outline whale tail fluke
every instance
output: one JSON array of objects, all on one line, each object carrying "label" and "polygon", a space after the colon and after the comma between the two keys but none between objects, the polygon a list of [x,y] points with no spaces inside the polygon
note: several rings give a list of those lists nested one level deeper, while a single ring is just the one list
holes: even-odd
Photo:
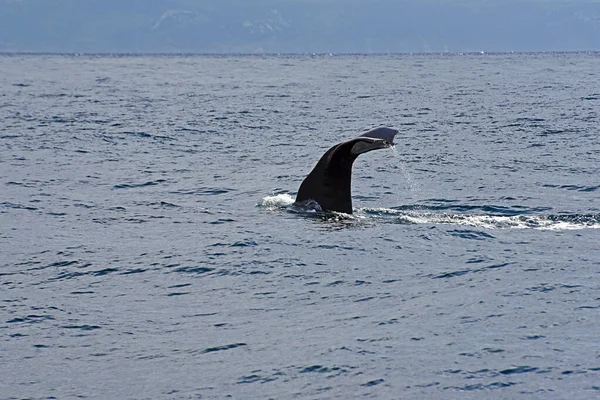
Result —
[{"label": "whale tail fluke", "polygon": [[351,186],[351,173],[353,162],[359,155],[370,151],[393,146],[394,137],[399,131],[395,129],[386,127],[379,127],[370,130],[349,141],[338,144],[330,148],[321,158],[313,169],[301,184],[296,199],[296,203],[304,203],[308,201],[316,201],[323,211],[334,211],[352,214]]}]

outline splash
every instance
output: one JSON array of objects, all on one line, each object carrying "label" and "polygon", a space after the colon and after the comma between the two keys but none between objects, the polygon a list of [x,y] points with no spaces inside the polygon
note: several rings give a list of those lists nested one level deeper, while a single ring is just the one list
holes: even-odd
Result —
[{"label": "splash", "polygon": [[600,229],[600,215],[591,214],[581,215],[515,215],[507,216],[463,214],[435,213],[422,211],[416,212],[411,212],[382,208],[363,208],[358,211],[374,217],[389,218],[395,222],[411,224],[441,224],[471,226],[486,229],[530,229],[563,231],[564,230]]},{"label": "splash", "polygon": [[405,161],[402,159],[395,146],[393,146],[392,150],[397,161],[397,164],[404,179],[406,183],[407,188],[413,199],[419,198],[421,194],[421,190],[420,185],[416,184],[411,174]]},{"label": "splash", "polygon": [[294,198],[286,193],[282,193],[284,194],[279,194],[275,195],[267,196],[261,199],[257,206],[263,207],[270,210],[286,208],[290,206],[294,203]]}]

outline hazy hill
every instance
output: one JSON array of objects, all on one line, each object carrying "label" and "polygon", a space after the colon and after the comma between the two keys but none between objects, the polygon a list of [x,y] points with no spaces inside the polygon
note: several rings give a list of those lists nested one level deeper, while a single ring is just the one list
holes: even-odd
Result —
[{"label": "hazy hill", "polygon": [[0,51],[63,52],[379,52],[550,51],[555,50],[600,50],[600,0],[0,0]]}]

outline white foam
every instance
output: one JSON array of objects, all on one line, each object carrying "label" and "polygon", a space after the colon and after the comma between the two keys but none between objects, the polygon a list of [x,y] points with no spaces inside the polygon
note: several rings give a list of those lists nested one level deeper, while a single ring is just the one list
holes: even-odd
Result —
[{"label": "white foam", "polygon": [[294,203],[294,198],[285,192],[284,194],[280,194],[269,196],[264,197],[258,204],[259,206],[264,207],[270,209],[284,208],[288,207]]},{"label": "white foam", "polygon": [[573,222],[556,220],[546,216],[503,216],[481,215],[455,214],[439,214],[428,212],[408,212],[383,208],[363,208],[362,211],[377,213],[384,217],[393,216],[406,223],[419,224],[442,224],[459,225],[475,227],[492,230],[497,229],[529,229],[562,231],[563,230],[600,229],[600,223],[596,222],[585,223],[583,222]]}]

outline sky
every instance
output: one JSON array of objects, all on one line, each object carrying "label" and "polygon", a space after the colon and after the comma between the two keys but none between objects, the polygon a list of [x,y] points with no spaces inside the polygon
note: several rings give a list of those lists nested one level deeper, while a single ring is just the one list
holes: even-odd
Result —
[{"label": "sky", "polygon": [[555,51],[600,51],[600,0],[84,0],[0,0],[0,52],[115,53],[376,53]]}]

